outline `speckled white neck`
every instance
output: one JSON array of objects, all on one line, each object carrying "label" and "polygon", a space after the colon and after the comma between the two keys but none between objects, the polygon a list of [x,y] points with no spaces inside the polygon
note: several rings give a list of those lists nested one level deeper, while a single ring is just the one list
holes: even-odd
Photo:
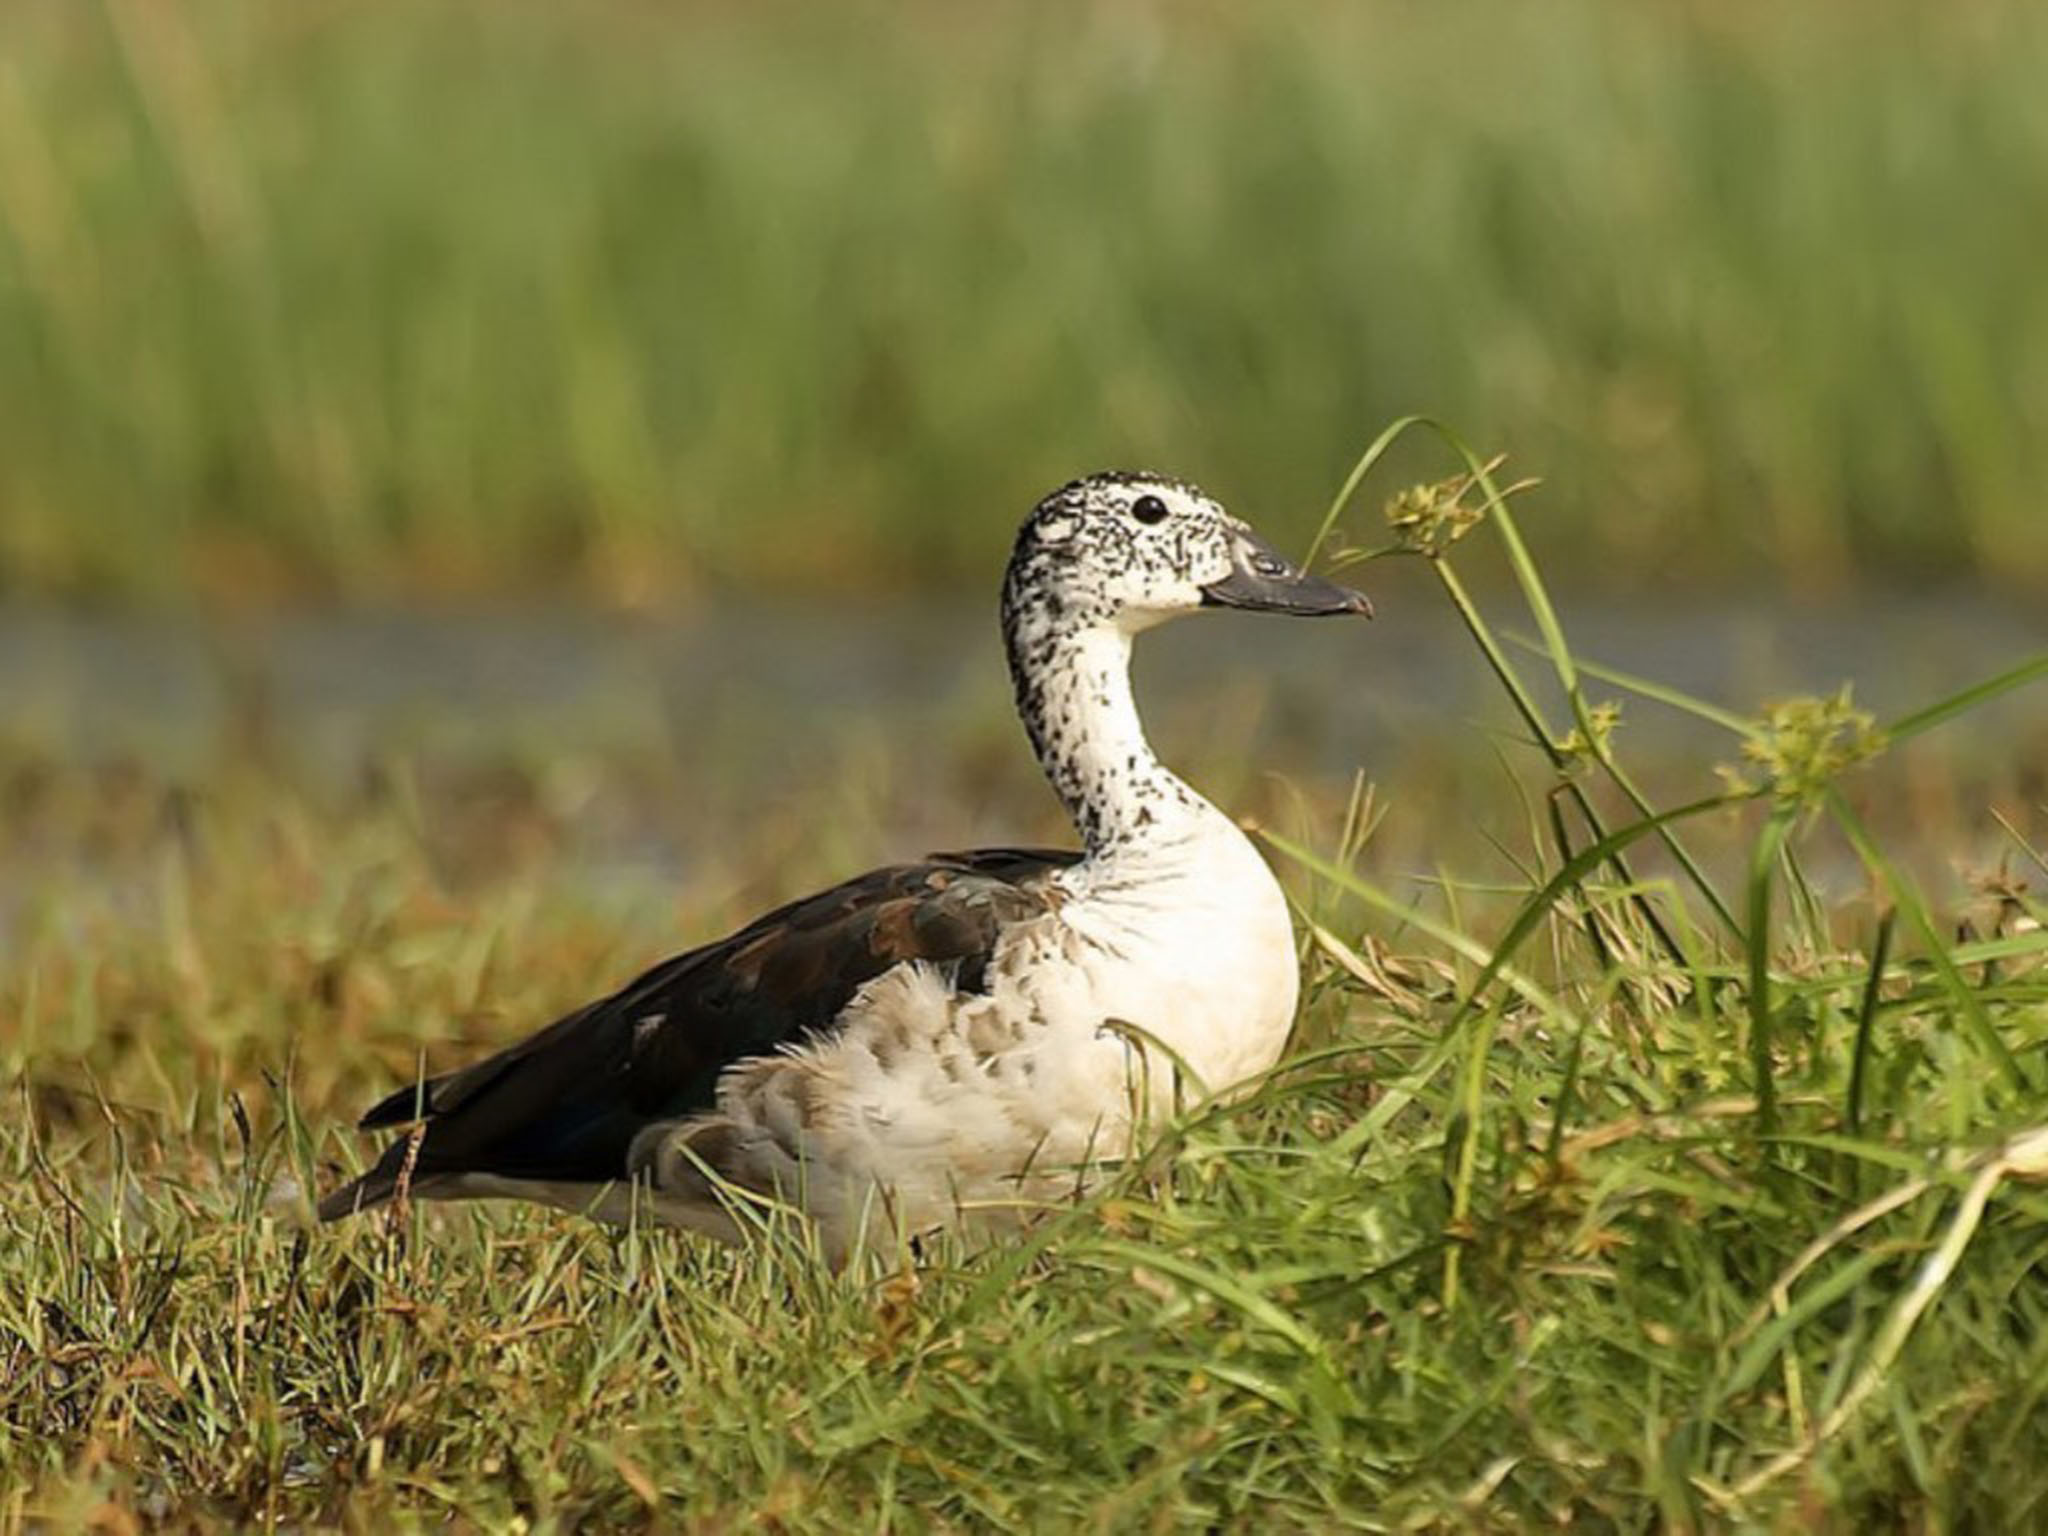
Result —
[{"label": "speckled white neck", "polygon": [[1159,761],[1147,740],[1135,704],[1130,681],[1131,635],[1112,620],[1059,623],[1056,617],[1025,605],[1013,612],[1006,637],[1019,711],[1045,774],[1081,834],[1091,862],[1132,859],[1147,849],[1174,845],[1225,820],[1218,811]]}]

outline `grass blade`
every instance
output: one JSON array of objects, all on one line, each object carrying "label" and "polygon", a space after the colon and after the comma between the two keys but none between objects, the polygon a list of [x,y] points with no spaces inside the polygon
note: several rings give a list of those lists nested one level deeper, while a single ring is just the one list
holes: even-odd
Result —
[{"label": "grass blade", "polygon": [[1959,971],[1917,890],[1873,839],[1844,797],[1832,789],[1826,798],[1829,811],[1867,867],[1883,881],[1897,907],[1903,910],[1925,946],[1927,957],[1973,1039],[2009,1088],[2022,1092],[2032,1091],[2032,1081],[2000,1036],[1976,994]]},{"label": "grass blade", "polygon": [[2034,658],[1940,701],[1904,716],[1886,728],[1886,733],[1893,741],[1910,739],[2013,690],[2048,679],[2048,654]]}]

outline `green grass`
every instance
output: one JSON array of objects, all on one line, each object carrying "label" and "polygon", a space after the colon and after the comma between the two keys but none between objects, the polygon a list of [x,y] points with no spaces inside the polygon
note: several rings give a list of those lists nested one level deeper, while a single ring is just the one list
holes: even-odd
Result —
[{"label": "green grass", "polygon": [[[827,1273],[788,1227],[741,1251],[531,1211],[427,1211],[306,1233],[278,1191],[327,1183],[362,1156],[347,1118],[426,1053],[441,1063],[526,1029],[661,946],[870,857],[890,787],[826,778],[813,811],[823,838],[794,860],[779,829],[722,850],[664,913],[622,909],[579,885],[541,773],[484,801],[392,767],[353,792],[317,794],[242,758],[199,787],[15,768],[0,778],[9,867],[31,875],[0,997],[0,1064],[20,1096],[0,1131],[0,1525],[228,1521],[351,1526],[912,1528],[1511,1529],[1568,1521],[1599,1528],[2014,1529],[2048,1519],[2048,1205],[2039,1103],[2048,1065],[2048,908],[2031,892],[2048,805],[2005,804],[2011,858],[1997,880],[1928,897],[1868,832],[1915,737],[2004,690],[2043,687],[2047,657],[1879,730],[1837,699],[1727,715],[1731,774],[1655,811],[1565,635],[1492,478],[1467,474],[1396,500],[1401,544],[1439,576],[1524,719],[1514,800],[1455,806],[1498,843],[1494,860],[1420,881],[1384,853],[1394,831],[1449,812],[1425,799],[1253,792],[1304,919],[1307,1004],[1290,1059],[1247,1101],[1190,1113],[1139,1166],[1016,1242],[973,1253],[949,1242]],[[1540,646],[1532,663],[1466,593],[1454,562],[1490,539],[1506,544]],[[1825,852],[1861,861],[1867,893],[1827,907],[1805,872]],[[1546,714],[1534,669],[1559,673],[1576,728]],[[1731,846],[1756,850],[1733,882],[1692,875]],[[1335,543],[1375,543],[1358,511],[1339,507]],[[771,891],[749,863],[782,846]]]},{"label": "green grass", "polygon": [[13,8],[0,61],[0,590],[170,602],[579,590],[622,601],[669,601],[704,583],[811,589],[937,582],[987,570],[1028,501],[1085,466],[1142,461],[1203,478],[1280,534],[1306,530],[1328,474],[1369,424],[1420,404],[1543,466],[1579,558],[1558,575],[1634,586],[1772,580],[1805,593],[1879,575],[1919,582],[1969,574],[2022,593],[2048,591],[2037,488],[2048,350],[2046,20],[2021,0],[1947,6],[1350,5],[1299,0],[1253,8],[1084,6],[754,8],[443,0],[418,7],[30,0]]}]

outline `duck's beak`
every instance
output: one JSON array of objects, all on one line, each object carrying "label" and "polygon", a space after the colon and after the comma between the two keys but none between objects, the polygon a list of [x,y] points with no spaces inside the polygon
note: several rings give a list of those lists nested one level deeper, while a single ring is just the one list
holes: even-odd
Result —
[{"label": "duck's beak", "polygon": [[1260,537],[1246,529],[1237,534],[1233,569],[1227,576],[1202,588],[1204,606],[1220,606],[1298,616],[1373,615],[1371,601],[1362,593],[1305,572]]}]

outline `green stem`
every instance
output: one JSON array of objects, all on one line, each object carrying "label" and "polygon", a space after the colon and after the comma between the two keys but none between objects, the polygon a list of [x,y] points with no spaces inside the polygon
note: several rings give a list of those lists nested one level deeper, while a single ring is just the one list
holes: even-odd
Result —
[{"label": "green stem", "polygon": [[1845,1112],[1845,1121],[1850,1136],[1862,1134],[1863,1103],[1874,1023],[1882,993],[1882,985],[1896,923],[1896,908],[1888,908],[1881,917],[1860,1005]]},{"label": "green stem", "polygon": [[1782,805],[1773,811],[1753,850],[1749,874],[1749,938],[1748,942],[1750,1047],[1755,1085],[1759,1134],[1768,1137],[1776,1131],[1776,1103],[1772,1041],[1770,950],[1772,890],[1774,870],[1794,820],[1794,810]]},{"label": "green stem", "polygon": [[[1607,840],[1608,832],[1582,787],[1570,777],[1571,757],[1556,740],[1539,705],[1517,674],[1454,569],[1442,557],[1430,561],[1454,607],[1553,769],[1564,777],[1563,790],[1586,823],[1597,842]],[[1674,965],[1685,964],[1682,950],[1647,897],[1637,890],[1630,899]],[[1626,860],[1616,853],[1608,864],[1623,886],[1635,891],[1636,881]],[[1647,819],[1655,815],[1645,802],[1636,807]],[[1581,733],[1591,741],[1590,724],[1581,722]],[[1565,661],[1561,675],[1569,674],[1569,660]],[[1576,699],[1576,677],[1570,685]],[[1579,714],[1584,714],[1582,701],[1578,703]]]}]

